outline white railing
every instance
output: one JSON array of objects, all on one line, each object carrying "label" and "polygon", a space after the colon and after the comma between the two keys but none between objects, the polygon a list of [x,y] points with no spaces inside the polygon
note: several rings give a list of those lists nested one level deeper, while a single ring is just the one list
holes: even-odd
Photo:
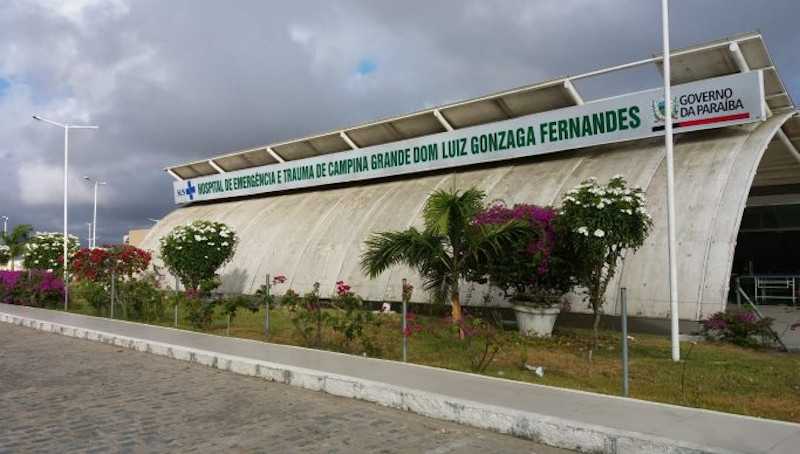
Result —
[{"label": "white railing", "polygon": [[753,301],[757,304],[761,303],[791,301],[792,306],[796,304],[798,300],[798,288],[800,288],[800,276],[796,275],[751,275],[738,277],[739,286],[743,286],[744,282],[752,281],[752,289]]}]

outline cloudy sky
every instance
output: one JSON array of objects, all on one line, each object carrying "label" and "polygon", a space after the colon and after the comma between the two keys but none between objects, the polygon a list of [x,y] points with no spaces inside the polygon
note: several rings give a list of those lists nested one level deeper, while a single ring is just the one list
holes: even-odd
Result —
[{"label": "cloudy sky", "polygon": [[[9,215],[11,224],[31,223],[40,231],[60,231],[62,220],[63,131],[31,119],[33,112],[61,121],[92,122],[102,126],[98,131],[73,131],[70,142],[70,230],[84,238],[91,213],[91,189],[80,177],[88,175],[109,181],[100,196],[98,242],[119,242],[127,229],[145,226],[173,209],[170,177],[161,170],[165,166],[407,112],[548,79],[648,57],[660,49],[660,0],[301,1],[79,0],[0,0],[0,215]],[[800,100],[800,34],[796,25],[800,4],[797,0],[672,0],[673,48],[760,29],[791,95]],[[580,88],[598,93],[610,87],[650,88],[659,82],[654,69],[629,75]]]}]

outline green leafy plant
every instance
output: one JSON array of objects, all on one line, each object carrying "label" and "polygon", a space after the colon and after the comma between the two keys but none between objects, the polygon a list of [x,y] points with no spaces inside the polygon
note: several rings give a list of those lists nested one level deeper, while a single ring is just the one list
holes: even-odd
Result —
[{"label": "green leafy plant", "polygon": [[[46,233],[38,232],[25,243],[25,248],[23,264],[26,269],[45,270],[49,270],[59,273],[63,270],[63,234],[59,233]],[[68,247],[68,254],[71,258],[79,249],[79,241],[77,237],[69,234],[67,243]]]},{"label": "green leafy plant", "polygon": [[104,283],[95,282],[86,280],[75,282],[71,287],[71,292],[74,300],[87,303],[93,310],[95,315],[104,316],[110,315],[110,297]]},{"label": "green leafy plant", "polygon": [[118,285],[118,299],[122,313],[124,318],[149,322],[154,322],[164,318],[166,310],[165,294],[160,287],[157,275],[154,273],[148,273],[137,279],[122,280]]},{"label": "green leafy plant", "polygon": [[300,297],[294,290],[290,289],[283,296],[281,304],[288,310],[290,316],[290,320],[295,330],[301,337],[304,345],[309,346],[321,346],[322,324],[327,319],[327,315],[322,311],[319,294],[320,284],[315,282],[311,291]]},{"label": "green leafy plant", "polygon": [[343,336],[346,348],[350,348],[353,341],[357,340],[367,355],[376,356],[380,355],[380,350],[370,334],[369,329],[377,325],[377,319],[373,313],[367,309],[362,299],[351,290],[350,286],[343,281],[336,282],[335,295],[330,301],[334,311],[327,319],[332,329],[337,333]]},{"label": "green leafy plant", "polygon": [[160,240],[160,249],[161,257],[168,269],[179,278],[187,289],[197,289],[203,281],[214,280],[218,269],[233,258],[238,240],[237,236],[229,227],[222,223],[210,221],[199,220],[187,225],[178,226]]},{"label": "green leafy plant", "polygon": [[442,301],[449,299],[452,307],[452,320],[456,323],[461,320],[460,280],[474,278],[478,264],[504,252],[520,238],[528,236],[529,228],[518,222],[480,225],[473,222],[475,216],[483,210],[484,191],[472,188],[463,192],[439,190],[429,196],[423,210],[424,230],[420,231],[414,228],[403,231],[392,231],[373,234],[366,242],[366,249],[361,258],[362,269],[371,278],[375,278],[393,265],[403,264],[416,269],[423,278],[425,289],[433,292],[436,299]]},{"label": "green leafy plant", "polygon": [[588,301],[594,315],[592,348],[590,350],[590,357],[597,343],[598,330],[607,288],[616,271],[620,259],[626,250],[636,250],[643,244],[653,224],[646,210],[646,202],[643,191],[639,188],[629,188],[623,176],[615,176],[605,185],[601,185],[593,178],[585,181],[565,195],[559,217],[559,232],[564,235],[568,235],[569,255],[572,259],[573,271],[576,283],[586,289]]},{"label": "green leafy plant", "polygon": [[8,258],[4,261],[0,258],[0,264],[4,264],[10,261],[12,272],[15,268],[15,259],[20,256],[25,252],[25,244],[29,241],[33,227],[27,224],[21,224],[15,226],[10,233],[0,233],[0,239],[6,249],[7,256]]},{"label": "green leafy plant", "polygon": [[198,330],[207,330],[211,325],[216,305],[216,301],[209,297],[205,296],[199,291],[190,289],[185,292],[182,299],[182,305],[185,311],[186,317],[192,327]]},{"label": "green leafy plant", "polygon": [[228,321],[232,324],[236,317],[236,315],[239,309],[244,309],[254,313],[258,312],[260,304],[259,300],[243,295],[238,295],[229,297],[222,300],[222,311],[228,317]]},{"label": "green leafy plant", "polygon": [[434,337],[439,337],[444,333],[448,333],[448,337],[457,331],[464,334],[463,341],[456,346],[458,352],[468,359],[470,370],[481,373],[485,371],[499,353],[514,346],[516,337],[512,335],[506,335],[497,323],[465,313],[463,319],[455,323],[449,317],[444,319],[438,327],[435,323],[431,328],[430,332]]}]

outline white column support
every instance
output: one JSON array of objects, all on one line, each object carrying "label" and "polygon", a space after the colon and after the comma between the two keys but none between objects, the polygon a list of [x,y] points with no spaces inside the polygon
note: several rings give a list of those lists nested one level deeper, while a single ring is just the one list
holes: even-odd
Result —
[{"label": "white column support", "polygon": [[453,131],[454,129],[452,126],[441,113],[438,109],[434,109],[433,112],[434,115],[438,120],[443,127],[448,131]]},{"label": "white column support", "polygon": [[270,147],[266,147],[266,151],[275,159],[280,163],[284,163],[285,159],[276,152]]},{"label": "white column support", "polygon": [[171,169],[166,169],[166,172],[170,174],[172,177],[178,181],[183,181],[185,180],[178,175]]},{"label": "white column support", "polygon": [[793,158],[800,162],[800,153],[791,141],[781,128],[779,128],[777,134],[778,137],[788,149]]},{"label": "white column support", "polygon": [[346,132],[342,131],[339,134],[342,139],[354,150],[359,148],[352,140]]},{"label": "white column support", "polygon": [[214,168],[218,173],[222,174],[227,172],[219,166],[213,159],[209,159],[208,162],[212,168]]},{"label": "white column support", "polygon": [[571,80],[568,79],[564,81],[563,85],[566,90],[569,94],[573,101],[577,105],[583,105],[584,101],[575,87]]}]

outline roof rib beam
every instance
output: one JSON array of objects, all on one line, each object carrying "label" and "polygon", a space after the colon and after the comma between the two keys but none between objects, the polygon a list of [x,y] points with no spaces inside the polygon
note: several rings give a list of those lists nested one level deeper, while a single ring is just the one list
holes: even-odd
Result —
[{"label": "roof rib beam", "polygon": [[392,122],[386,122],[385,124],[384,122],[384,127],[389,130],[390,130],[397,140],[401,140],[405,138],[403,134],[401,133],[400,132]]},{"label": "roof rib beam", "polygon": [[[733,57],[740,72],[746,72],[750,70],[749,66],[737,42],[733,42],[729,45],[729,49]],[[800,153],[791,141],[786,135],[781,127],[778,128],[777,136],[785,146],[794,159],[800,162]],[[771,110],[765,100],[764,107],[768,115],[771,115]]]},{"label": "roof rib beam", "polygon": [[509,119],[515,117],[514,113],[511,110],[508,105],[503,98],[499,97],[494,99],[497,105]]},{"label": "roof rib beam", "polygon": [[269,155],[273,157],[274,159],[280,163],[284,163],[285,159],[272,149],[272,147],[266,147],[265,149]]},{"label": "roof rib beam", "polygon": [[[751,70],[737,42],[734,41],[730,43],[728,48],[734,59],[735,63],[737,67],[740,72],[747,72]],[[765,99],[764,108],[768,116],[772,115],[772,112]]]},{"label": "roof rib beam", "polygon": [[339,134],[342,139],[354,150],[359,148],[359,146],[355,144],[355,143],[349,136],[345,131],[341,131]]},{"label": "roof rib beam", "polygon": [[438,109],[435,109],[432,111],[434,115],[443,127],[448,131],[453,131],[454,129],[452,126]]},{"label": "roof rib beam", "polygon": [[208,162],[212,168],[218,172],[218,173],[222,174],[227,172],[219,166],[213,159],[209,159]]},{"label": "roof rib beam", "polygon": [[184,179],[178,175],[171,169],[166,169],[167,173],[169,173],[172,177],[178,181],[184,181]]},{"label": "roof rib beam", "polygon": [[573,101],[577,105],[583,105],[584,101],[574,85],[569,79],[568,79],[564,81],[563,85],[565,89]]}]

